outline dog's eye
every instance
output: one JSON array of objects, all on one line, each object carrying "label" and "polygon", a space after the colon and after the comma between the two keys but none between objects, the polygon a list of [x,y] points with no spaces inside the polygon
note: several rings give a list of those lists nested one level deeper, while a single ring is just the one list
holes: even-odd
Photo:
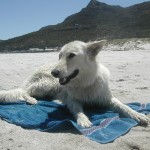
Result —
[{"label": "dog's eye", "polygon": [[72,58],[76,56],[76,54],[72,53],[70,53],[68,57],[68,58]]}]

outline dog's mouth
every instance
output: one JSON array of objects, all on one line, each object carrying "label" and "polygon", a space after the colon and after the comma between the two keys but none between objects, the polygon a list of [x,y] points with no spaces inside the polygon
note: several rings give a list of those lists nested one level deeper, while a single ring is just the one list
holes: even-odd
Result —
[{"label": "dog's mouth", "polygon": [[62,85],[64,85],[68,83],[69,81],[70,83],[70,80],[75,78],[79,73],[79,70],[77,68],[72,74],[67,77],[61,78],[59,79],[59,83]]}]

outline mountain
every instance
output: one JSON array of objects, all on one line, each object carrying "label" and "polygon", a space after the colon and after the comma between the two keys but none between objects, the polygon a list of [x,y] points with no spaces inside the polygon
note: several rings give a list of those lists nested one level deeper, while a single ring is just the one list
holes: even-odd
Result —
[{"label": "mountain", "polygon": [[112,6],[95,0],[91,0],[89,4],[78,13],[72,15],[66,18],[63,22],[56,25],[50,25],[42,28],[38,31],[34,32],[18,37],[11,39],[5,41],[0,43],[0,51],[9,50],[27,50],[30,48],[39,48],[52,47],[61,46],[66,43],[73,40],[79,40],[86,41],[99,39],[104,38],[110,39],[123,38],[143,38],[150,37],[150,2],[146,2],[128,7],[124,8],[119,6]]}]

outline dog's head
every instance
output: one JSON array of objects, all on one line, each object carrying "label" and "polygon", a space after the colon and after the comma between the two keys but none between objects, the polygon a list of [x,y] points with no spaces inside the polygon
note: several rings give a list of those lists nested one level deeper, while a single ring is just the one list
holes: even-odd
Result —
[{"label": "dog's head", "polygon": [[105,42],[107,41],[103,40],[100,40],[102,41],[98,41],[86,43],[79,41],[77,41],[71,42],[63,46],[60,52],[59,56],[59,60],[57,64],[51,73],[54,77],[59,78],[59,83],[62,85],[66,85],[64,84],[70,85],[74,82],[81,82],[86,78],[96,72],[96,57],[99,52],[102,48]]}]

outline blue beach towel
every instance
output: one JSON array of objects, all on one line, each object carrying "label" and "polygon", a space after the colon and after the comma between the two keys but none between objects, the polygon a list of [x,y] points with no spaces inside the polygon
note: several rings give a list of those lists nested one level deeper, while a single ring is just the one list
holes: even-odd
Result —
[{"label": "blue beach towel", "polygon": [[[72,125],[76,129],[82,134],[94,141],[101,143],[106,143],[114,141],[115,139],[124,134],[128,132],[130,129],[138,124],[135,120],[128,118],[120,117],[119,114],[111,111],[107,111],[99,108],[90,110],[85,112],[86,114],[90,119],[93,124],[91,128],[83,128],[77,124],[75,120],[71,114],[66,108],[66,106],[62,104],[58,104],[54,102],[46,101],[38,101],[38,104],[34,105],[29,105],[24,102],[8,103],[0,103],[0,118],[10,123],[15,124],[24,128],[29,129],[34,129],[47,132],[57,132],[68,128],[68,126]],[[136,111],[147,114],[150,113],[150,104],[131,103],[127,105]]]}]

